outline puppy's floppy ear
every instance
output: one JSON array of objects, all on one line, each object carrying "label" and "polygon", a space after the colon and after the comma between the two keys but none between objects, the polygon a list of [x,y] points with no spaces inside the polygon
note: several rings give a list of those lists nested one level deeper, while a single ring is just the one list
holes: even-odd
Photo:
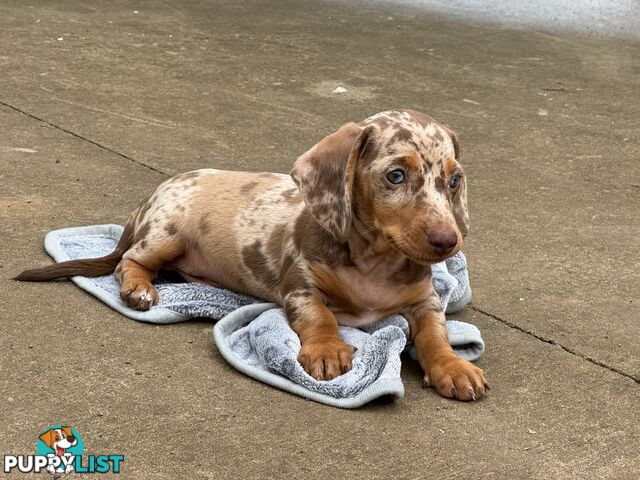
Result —
[{"label": "puppy's floppy ear", "polygon": [[52,429],[45,432],[39,436],[39,439],[43,441],[48,447],[52,448],[56,440],[56,434],[55,429]]},{"label": "puppy's floppy ear", "polygon": [[[467,203],[467,187],[466,176],[462,174],[460,186],[453,200],[453,212],[456,223],[464,239],[467,235],[469,230],[469,219]],[[460,163],[460,149],[458,140],[456,135],[453,131],[446,127],[444,127],[452,141],[454,149],[455,159]]]},{"label": "puppy's floppy ear", "polygon": [[457,137],[457,135],[451,129],[446,126],[443,126],[443,127],[451,139],[454,147],[454,155],[456,160],[459,161],[460,159],[460,150],[459,143]]},{"label": "puppy's floppy ear", "polygon": [[466,178],[463,174],[460,185],[453,202],[453,212],[456,223],[461,233],[463,238],[466,237],[469,231],[469,218],[467,202],[467,189]]},{"label": "puppy's floppy ear", "polygon": [[352,218],[352,191],[356,166],[373,127],[364,128],[354,123],[348,123],[335,132],[326,137],[297,159],[291,172],[291,176],[298,187],[310,213],[319,224],[341,242],[345,242],[351,230]]}]

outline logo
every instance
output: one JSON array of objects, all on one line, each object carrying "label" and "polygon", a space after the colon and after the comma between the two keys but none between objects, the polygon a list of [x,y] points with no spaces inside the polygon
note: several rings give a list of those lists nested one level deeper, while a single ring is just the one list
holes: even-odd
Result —
[{"label": "logo", "polygon": [[57,425],[46,428],[39,436],[36,445],[36,455],[4,455],[4,473],[15,471],[25,473],[46,471],[58,478],[65,474],[76,473],[84,474],[101,473],[120,473],[124,459],[124,455],[84,455],[85,446],[83,440],[74,428],[64,425]]}]

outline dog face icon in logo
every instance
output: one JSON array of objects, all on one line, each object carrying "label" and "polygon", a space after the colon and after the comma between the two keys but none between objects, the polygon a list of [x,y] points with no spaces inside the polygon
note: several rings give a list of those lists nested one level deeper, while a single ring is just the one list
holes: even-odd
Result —
[{"label": "dog face icon in logo", "polygon": [[68,426],[58,425],[46,429],[39,437],[36,447],[36,453],[39,455],[46,455],[49,459],[47,470],[52,474],[59,474],[74,472],[74,460],[76,456],[82,455],[84,448],[82,440],[75,429]]}]

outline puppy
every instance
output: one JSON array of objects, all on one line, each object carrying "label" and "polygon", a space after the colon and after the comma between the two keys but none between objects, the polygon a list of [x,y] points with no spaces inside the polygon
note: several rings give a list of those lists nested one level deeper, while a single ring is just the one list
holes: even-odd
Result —
[{"label": "puppy", "polygon": [[[56,454],[48,454],[47,457],[52,457],[56,456],[61,457],[70,457],[72,454],[65,453],[66,449],[76,445],[77,441],[70,427],[62,426],[63,427],[48,430],[39,437],[46,445],[54,450]],[[52,474],[57,473],[69,473],[74,471],[74,467],[71,463],[65,466],[63,465],[57,468],[52,464],[47,467],[47,471]]]},{"label": "puppy", "polygon": [[116,272],[123,301],[132,309],[147,310],[159,300],[152,282],[160,269],[173,269],[189,280],[223,287],[281,304],[302,345],[298,359],[306,371],[316,379],[330,380],[351,369],[354,347],[340,340],[338,324],[362,327],[396,312],[407,317],[426,385],[432,385],[444,397],[468,400],[483,398],[487,387],[483,370],[455,355],[448,342],[444,316],[438,295],[433,291],[430,266],[457,253],[468,231],[465,174],[459,162],[459,144],[451,131],[424,114],[409,110],[381,112],[359,123],[348,123],[325,138],[297,159],[290,175],[225,171],[206,169],[185,173],[165,181],[131,213],[115,252],[99,259],[75,260],[21,273],[16,280],[39,281],[75,275],[96,276]]}]

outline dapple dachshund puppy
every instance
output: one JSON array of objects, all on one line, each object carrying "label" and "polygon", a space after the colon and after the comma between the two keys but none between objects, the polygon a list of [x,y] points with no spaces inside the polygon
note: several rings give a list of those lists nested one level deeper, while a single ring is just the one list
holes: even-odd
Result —
[{"label": "dapple dachshund puppy", "polygon": [[445,320],[438,295],[433,291],[430,265],[450,257],[460,249],[468,228],[465,175],[459,161],[459,147],[454,133],[422,113],[404,110],[379,113],[357,124],[348,123],[316,144],[296,160],[291,174],[236,172],[204,169],[178,175],[164,182],[131,213],[115,252],[98,259],[75,260],[21,273],[17,280],[40,281],[76,275],[97,276],[114,272],[121,284],[120,295],[128,307],[146,311],[159,300],[152,282],[161,268],[178,271],[188,281],[202,282],[253,295],[282,305],[292,328],[300,336],[301,348],[298,359],[306,371],[317,380],[330,380],[351,369],[354,347],[340,340],[338,324],[361,327],[398,312],[406,316],[424,375],[424,385],[433,385],[441,396],[472,401],[483,397],[488,387],[482,370],[455,355],[448,342]]}]

